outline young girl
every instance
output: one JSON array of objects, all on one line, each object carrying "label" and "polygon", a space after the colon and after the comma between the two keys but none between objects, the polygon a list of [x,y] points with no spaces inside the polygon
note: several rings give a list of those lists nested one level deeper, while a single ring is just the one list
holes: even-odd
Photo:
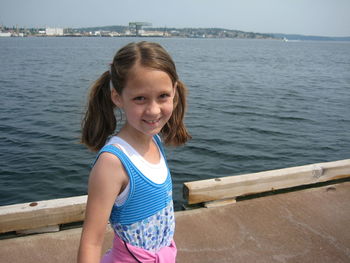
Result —
[{"label": "young girl", "polygon": [[[175,227],[172,194],[172,182],[165,158],[161,140],[167,145],[182,145],[190,138],[183,122],[186,104],[186,89],[183,83],[179,80],[174,63],[169,55],[159,44],[146,42],[128,44],[117,52],[109,69],[96,81],[91,90],[88,109],[83,122],[82,140],[91,150],[99,151],[90,175],[86,213],[80,244],[78,259],[79,263],[96,262],[108,263],[147,262],[175,262],[176,248],[173,237]],[[101,259],[101,249],[108,218],[115,233],[113,248]],[[117,123],[114,112],[116,108],[124,112],[126,119],[120,130],[115,134]]]}]

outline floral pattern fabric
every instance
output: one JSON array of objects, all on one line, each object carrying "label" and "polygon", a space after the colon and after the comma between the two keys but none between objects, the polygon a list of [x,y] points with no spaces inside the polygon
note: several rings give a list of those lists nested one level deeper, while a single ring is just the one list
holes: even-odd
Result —
[{"label": "floral pattern fabric", "polygon": [[175,227],[175,220],[174,215],[173,202],[171,201],[166,207],[155,214],[143,220],[137,222],[130,225],[122,225],[118,223],[112,224],[113,228],[115,232],[121,239],[134,246],[140,247],[149,251],[156,252],[163,247],[170,245],[173,238]]}]

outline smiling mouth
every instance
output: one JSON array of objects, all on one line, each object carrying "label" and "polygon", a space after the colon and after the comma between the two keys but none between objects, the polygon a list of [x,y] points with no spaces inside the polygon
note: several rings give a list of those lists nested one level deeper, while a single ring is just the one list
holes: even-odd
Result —
[{"label": "smiling mouth", "polygon": [[145,120],[143,121],[149,124],[155,124],[159,122],[160,120],[161,119],[158,119],[154,120]]}]

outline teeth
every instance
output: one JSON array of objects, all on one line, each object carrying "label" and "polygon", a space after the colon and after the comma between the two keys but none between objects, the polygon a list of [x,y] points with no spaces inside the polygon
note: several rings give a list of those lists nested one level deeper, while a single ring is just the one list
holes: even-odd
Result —
[{"label": "teeth", "polygon": [[147,123],[153,124],[159,121],[157,120],[146,120]]}]

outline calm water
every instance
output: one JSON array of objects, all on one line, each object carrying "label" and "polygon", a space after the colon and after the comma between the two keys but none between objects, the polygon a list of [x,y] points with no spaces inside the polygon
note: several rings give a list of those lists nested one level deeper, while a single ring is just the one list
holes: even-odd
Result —
[{"label": "calm water", "polygon": [[[172,55],[176,63],[180,76],[189,88],[189,104],[186,122],[193,138],[186,146],[179,148],[167,148],[167,154],[174,181],[174,197],[177,210],[182,202],[182,183],[188,181],[248,173],[320,162],[324,162],[350,158],[350,42],[288,42],[265,40],[158,39],[148,39],[160,42]],[[91,163],[95,155],[79,144],[80,125],[89,86],[107,67],[117,49],[129,42],[141,40],[129,38],[0,38],[0,205],[73,196],[86,194],[88,175]]]}]

